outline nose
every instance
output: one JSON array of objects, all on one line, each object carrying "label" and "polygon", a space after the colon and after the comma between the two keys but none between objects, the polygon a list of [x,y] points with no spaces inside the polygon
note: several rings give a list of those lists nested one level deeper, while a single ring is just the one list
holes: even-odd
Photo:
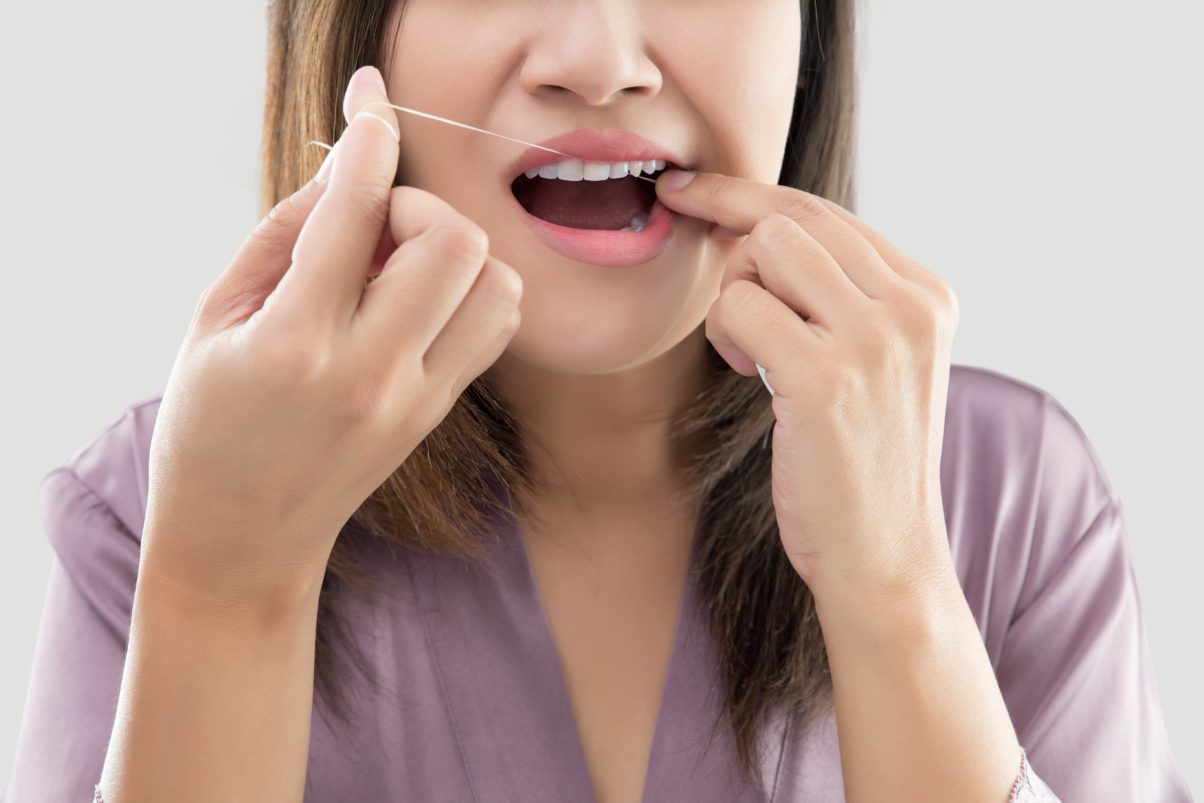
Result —
[{"label": "nose", "polygon": [[618,98],[634,94],[651,96],[659,92],[662,80],[660,71],[649,57],[645,43],[653,33],[641,18],[638,1],[582,0],[583,1],[544,4],[545,16],[534,30],[521,71],[521,82],[526,90],[534,95],[563,96],[571,93],[591,106],[606,106],[616,102]]}]

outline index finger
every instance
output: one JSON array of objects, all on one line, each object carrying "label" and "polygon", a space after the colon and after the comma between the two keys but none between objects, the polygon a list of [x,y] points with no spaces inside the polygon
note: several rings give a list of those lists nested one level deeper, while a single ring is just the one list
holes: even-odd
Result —
[{"label": "index finger", "polygon": [[657,178],[656,193],[665,205],[675,211],[712,222],[739,234],[749,234],[758,223],[774,214],[784,215],[804,229],[827,251],[856,287],[869,298],[882,298],[900,283],[900,270],[887,262],[883,253],[850,220],[853,216],[829,200],[797,188],[715,173],[697,172],[687,184],[675,187],[673,182],[682,171],[667,171]]},{"label": "index finger", "polygon": [[[794,188],[765,183],[737,176],[671,169],[665,171],[657,178],[655,187],[658,198],[673,210],[694,217],[712,222],[740,235],[748,235],[760,220],[774,213],[784,214],[801,223],[802,211],[798,193],[819,201],[819,197]],[[690,177],[688,184],[679,184],[681,177]]]},{"label": "index finger", "polygon": [[292,320],[303,321],[307,327],[327,328],[349,324],[360,301],[367,276],[388,217],[389,199],[396,174],[400,147],[396,114],[388,105],[379,71],[369,66],[358,69],[349,82],[344,105],[352,120],[334,147],[327,188],[303,226],[292,253],[292,264],[281,282],[277,309]]}]

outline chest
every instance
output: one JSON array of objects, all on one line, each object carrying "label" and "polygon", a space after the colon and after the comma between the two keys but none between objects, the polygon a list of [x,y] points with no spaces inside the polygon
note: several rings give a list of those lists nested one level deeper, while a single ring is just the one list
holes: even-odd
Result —
[{"label": "chest", "polygon": [[534,540],[528,542],[532,570],[562,665],[597,803],[637,803],[641,801],[677,627],[689,558],[688,549],[657,549],[644,555],[615,555],[588,560]]},{"label": "chest", "polygon": [[[758,749],[763,786],[742,781],[731,737],[721,730],[711,739],[711,728],[722,716],[717,656],[706,625],[706,609],[693,583],[686,583],[680,599],[669,601],[680,587],[665,581],[685,577],[685,565],[671,572],[649,552],[624,551],[627,573],[603,572],[615,566],[604,556],[592,561],[596,577],[566,565],[546,572],[548,553],[535,549],[541,581],[537,580],[512,517],[499,515],[493,560],[487,568],[438,554],[400,558],[384,548],[364,557],[381,572],[380,584],[349,587],[341,603],[343,617],[375,680],[371,683],[355,670],[346,677],[350,717],[341,720],[314,704],[305,803],[351,800],[449,800],[479,803],[633,803],[641,792],[648,803],[781,803],[839,800],[841,772],[833,717],[829,727],[803,733],[775,720]],[[665,611],[681,614],[668,667],[648,657],[656,638],[641,641],[642,633],[660,631],[661,656],[668,640]],[[596,638],[605,625],[618,629],[626,658],[612,660]],[[662,675],[659,701],[629,702],[652,693],[630,666]],[[638,742],[640,711],[645,731],[637,756],[604,754],[595,744],[625,746]],[[613,617],[572,615],[573,607],[589,604],[615,612]],[[606,661],[622,668],[591,684],[589,669]],[[622,706],[612,712],[595,702],[617,686]],[[575,646],[578,629],[595,658]],[[629,591],[599,596],[616,585]]]}]

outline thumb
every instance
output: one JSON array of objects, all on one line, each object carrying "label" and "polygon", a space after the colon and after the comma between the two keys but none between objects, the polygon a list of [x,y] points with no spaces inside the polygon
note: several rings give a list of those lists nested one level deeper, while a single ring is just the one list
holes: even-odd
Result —
[{"label": "thumb", "polygon": [[[343,98],[342,109],[346,123],[350,124],[354,116],[370,103],[388,102],[388,89],[383,76],[379,69],[372,65],[363,65],[352,74]],[[397,140],[398,126],[396,112],[391,109],[382,109],[374,113],[392,132]]]},{"label": "thumb", "polygon": [[225,328],[243,321],[262,306],[262,302],[276,287],[290,266],[293,249],[302,227],[324,192],[335,155],[333,150],[328,153],[319,170],[302,188],[278,202],[258,224],[241,246],[230,264],[206,291],[198,308],[198,315]]}]

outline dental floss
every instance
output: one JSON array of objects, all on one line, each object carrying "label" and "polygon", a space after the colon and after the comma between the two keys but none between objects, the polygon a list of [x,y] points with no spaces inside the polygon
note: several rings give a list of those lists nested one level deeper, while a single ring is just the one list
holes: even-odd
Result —
[{"label": "dental floss", "polygon": [[771,396],[775,395],[775,392],[768,380],[766,374],[766,370],[759,364],[755,363],[761,378],[766,387],[770,391]]},{"label": "dental floss", "polygon": [[[569,154],[550,148],[532,143],[438,116],[402,106],[386,103],[385,105],[413,114],[467,129],[495,136],[532,147],[572,158],[577,158]],[[756,364],[760,376],[764,384],[772,396],[776,394],[767,378],[766,371],[760,364]],[[332,146],[320,141],[314,140],[307,143],[307,145],[318,145],[328,150],[334,150]],[[635,177],[655,184],[657,180],[644,176]]]},{"label": "dental floss", "polygon": [[[542,150],[575,159],[578,158],[564,152],[518,139],[477,127],[462,123],[446,118],[390,103],[385,103],[385,105],[416,115],[475,131],[495,136]],[[316,144],[332,151],[333,146],[315,140],[306,144]],[[656,184],[655,179],[640,175],[633,177]]]}]

